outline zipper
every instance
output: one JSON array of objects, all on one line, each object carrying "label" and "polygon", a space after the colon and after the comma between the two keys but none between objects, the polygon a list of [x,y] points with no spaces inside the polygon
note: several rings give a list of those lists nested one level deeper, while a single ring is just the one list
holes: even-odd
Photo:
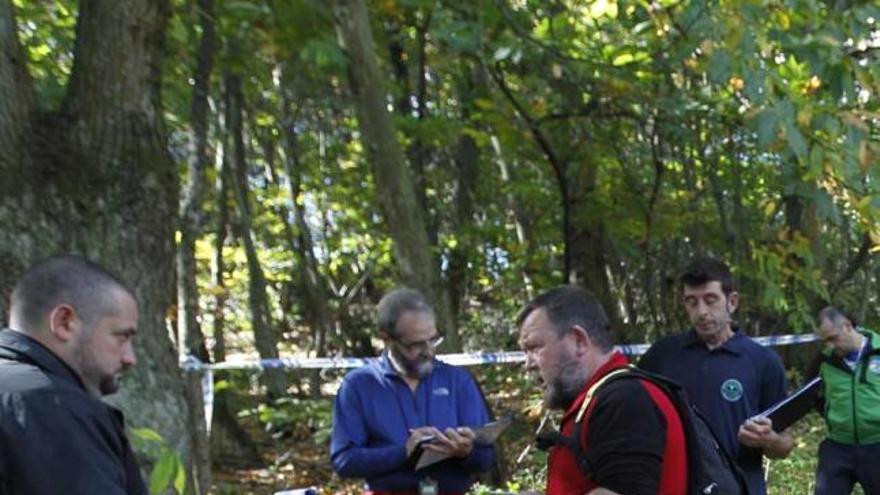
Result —
[{"label": "zipper", "polygon": [[858,423],[857,419],[858,411],[857,413],[856,389],[858,378],[858,372],[860,364],[857,360],[856,366],[853,370],[851,381],[852,414],[853,426],[853,431],[855,443],[857,445],[859,444]]}]

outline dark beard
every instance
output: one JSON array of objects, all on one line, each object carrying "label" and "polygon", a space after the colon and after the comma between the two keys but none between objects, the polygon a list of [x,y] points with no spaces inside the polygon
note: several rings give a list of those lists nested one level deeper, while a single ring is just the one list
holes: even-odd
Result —
[{"label": "dark beard", "polygon": [[113,394],[117,392],[119,388],[119,376],[115,376],[102,379],[99,385],[99,389],[103,395],[108,395]]}]

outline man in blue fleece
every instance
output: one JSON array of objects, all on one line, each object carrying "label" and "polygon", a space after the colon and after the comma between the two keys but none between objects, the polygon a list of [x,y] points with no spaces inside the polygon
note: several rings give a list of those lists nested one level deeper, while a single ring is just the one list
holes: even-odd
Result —
[{"label": "man in blue fleece", "polygon": [[[434,310],[419,292],[409,289],[397,289],[384,296],[377,306],[378,329],[386,349],[377,361],[350,372],[345,378],[335,400],[331,456],[333,469],[342,477],[366,478],[365,492],[374,495],[415,495],[420,493],[463,494],[471,487],[474,473],[487,470],[495,457],[493,447],[476,443],[473,429],[488,422],[489,416],[477,385],[468,371],[434,360],[435,349],[443,340],[436,327]],[[418,471],[413,468],[422,448],[451,456],[447,460]]]}]

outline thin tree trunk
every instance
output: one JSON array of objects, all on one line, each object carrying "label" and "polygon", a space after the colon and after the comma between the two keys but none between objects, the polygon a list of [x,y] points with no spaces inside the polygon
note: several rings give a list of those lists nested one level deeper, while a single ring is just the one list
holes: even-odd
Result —
[{"label": "thin tree trunk", "polygon": [[[243,132],[243,98],[241,76],[230,73],[226,75],[227,107],[227,121],[233,142],[233,183],[239,217],[240,237],[244,246],[249,275],[249,300],[255,345],[261,359],[275,359],[279,357],[277,346],[278,340],[277,334],[268,326],[268,302],[266,298],[266,283],[264,273],[257,255],[256,248],[252,235],[252,228],[247,175],[246,153]],[[268,368],[262,376],[270,400],[275,400],[285,395],[287,386],[284,370],[276,368]]]},{"label": "thin tree trunk", "polygon": [[609,247],[601,210],[597,205],[594,197],[596,193],[597,165],[589,162],[589,158],[585,157],[570,185],[568,209],[571,220],[569,237],[572,267],[577,282],[592,291],[602,304],[611,320],[612,328],[618,329],[619,317],[619,310],[616,299],[611,292],[611,282],[607,268],[606,253]]},{"label": "thin tree trunk", "polygon": [[[212,276],[214,291],[216,295],[213,315],[214,357],[218,363],[226,360],[225,341],[225,317],[227,293],[224,278],[225,269],[223,250],[227,236],[227,226],[229,221],[228,204],[228,186],[229,174],[222,141],[218,146],[216,163],[217,173],[216,183],[218,212],[212,266]],[[255,443],[239,424],[229,400],[230,390],[221,390],[216,392],[214,400],[214,412],[210,440],[211,444],[212,460],[219,463],[255,467],[261,465],[261,459]]]},{"label": "thin tree trunk", "polygon": [[[458,233],[455,246],[450,249],[447,288],[454,315],[462,315],[462,306],[465,301],[471,271],[468,266],[469,256],[474,250],[474,234],[472,230],[476,199],[476,189],[480,175],[480,150],[472,136],[465,131],[459,135],[453,160],[457,182],[455,194],[455,211],[454,226],[451,230]],[[462,111],[462,121],[466,122],[470,120],[474,103],[479,98],[485,98],[489,92],[485,80],[480,77],[479,67],[466,65],[458,90]]]},{"label": "thin tree trunk", "polygon": [[[306,318],[313,331],[315,355],[320,358],[326,355],[327,336],[332,332],[335,319],[329,303],[332,294],[318,268],[318,262],[314,250],[312,235],[305,216],[305,206],[297,201],[302,189],[302,173],[303,165],[300,160],[300,153],[293,118],[291,114],[289,97],[285,95],[282,112],[282,120],[285,124],[284,142],[286,159],[284,163],[290,189],[289,193],[293,207],[297,238],[296,247],[301,264],[299,272],[300,284],[304,292],[303,296]],[[313,377],[311,391],[314,396],[320,395],[320,374],[316,373]]]},{"label": "thin tree trunk", "polygon": [[374,44],[364,0],[335,0],[333,4],[339,38],[349,57],[348,71],[351,90],[354,96],[363,145],[374,176],[380,207],[394,245],[397,263],[404,283],[422,291],[431,299],[437,310],[438,327],[446,332],[449,349],[460,349],[461,344],[447,293],[443,290],[438,261],[428,235],[422,209],[417,198],[412,177],[404,159],[400,144],[396,140],[393,124],[386,108],[385,80],[378,67],[374,52]]},{"label": "thin tree trunk", "polygon": [[[228,294],[224,279],[225,267],[223,250],[228,234],[229,215],[228,194],[229,172],[228,159],[225,151],[228,134],[226,126],[222,124],[221,137],[218,141],[215,159],[215,167],[217,171],[215,185],[217,197],[217,218],[212,265],[212,274],[213,292],[216,296],[213,317],[213,329],[214,345],[212,351],[215,362],[223,362],[226,358],[225,331],[225,307]],[[221,123],[225,121],[221,116],[220,119]]]},{"label": "thin tree trunk", "polygon": [[[436,246],[438,233],[436,226],[436,221],[432,219],[427,196],[428,183],[426,169],[431,152],[431,148],[416,135],[407,151],[407,155],[413,175],[416,196],[421,207],[430,243]],[[428,115],[427,108],[427,33],[433,12],[429,9],[424,18],[416,27],[417,33],[418,52],[417,91],[416,97],[417,107],[417,118],[420,123],[424,122]]]},{"label": "thin tree trunk", "polygon": [[[187,177],[182,193],[180,212],[180,224],[181,240],[177,247],[178,349],[181,358],[189,354],[196,356],[202,363],[210,361],[199,320],[199,297],[196,281],[195,243],[201,231],[204,172],[209,165],[207,146],[209,93],[215,43],[213,12],[213,0],[198,0],[197,11],[202,33],[199,43],[190,114],[191,140]],[[210,486],[210,454],[207,427],[203,411],[205,406],[201,389],[201,378],[199,374],[191,373],[186,376],[187,400],[190,406],[191,424],[196,426],[191,435],[193,445],[197,445],[198,457],[194,459],[195,477],[198,493],[206,493]]]}]

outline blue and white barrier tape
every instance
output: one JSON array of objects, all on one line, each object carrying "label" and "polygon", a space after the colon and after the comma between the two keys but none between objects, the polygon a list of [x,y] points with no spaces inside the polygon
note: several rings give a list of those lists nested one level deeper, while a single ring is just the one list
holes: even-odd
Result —
[{"label": "blue and white barrier tape", "polygon": [[[181,362],[181,367],[188,372],[197,372],[205,370],[259,370],[276,368],[289,369],[337,369],[356,368],[373,362],[376,358],[334,357],[308,358],[289,358],[267,359],[255,361],[235,361],[209,364],[202,363],[194,357],[190,356]],[[435,356],[440,360],[452,365],[463,366],[510,363],[520,363],[525,361],[525,354],[519,350],[510,352],[485,352],[446,354]],[[752,339],[763,346],[779,346],[812,342],[818,340],[814,334],[804,335],[785,335],[758,337]],[[644,354],[651,344],[633,344],[616,346],[622,353],[629,356],[638,356]]]}]

